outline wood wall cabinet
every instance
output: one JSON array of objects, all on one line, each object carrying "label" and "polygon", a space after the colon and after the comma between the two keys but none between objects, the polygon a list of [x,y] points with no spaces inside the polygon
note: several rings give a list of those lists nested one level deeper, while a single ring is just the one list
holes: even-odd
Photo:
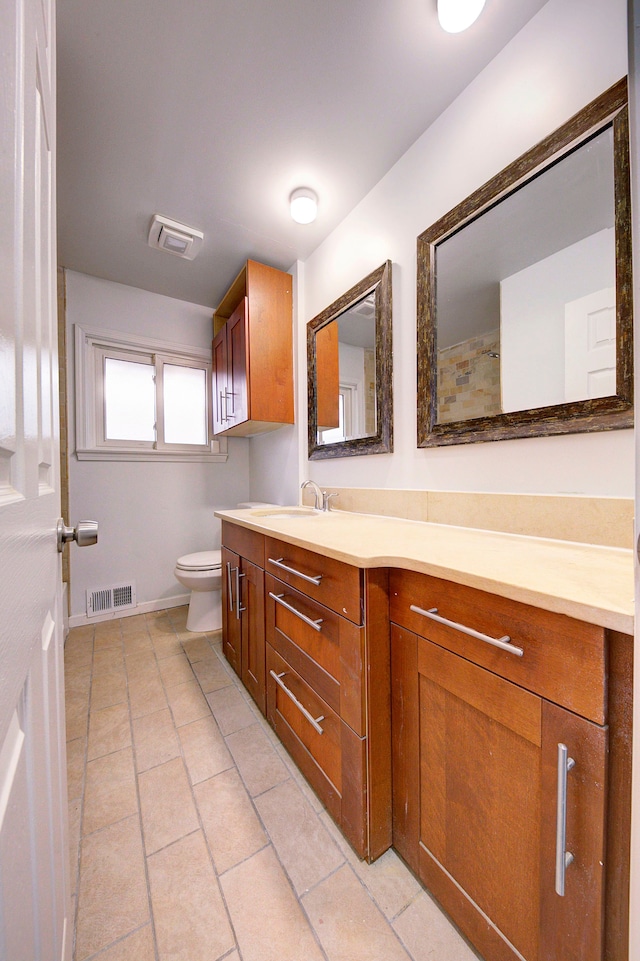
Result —
[{"label": "wood wall cabinet", "polygon": [[223,545],[221,555],[222,564],[223,652],[262,712],[266,712],[265,663],[264,543],[264,536],[223,522]]},{"label": "wood wall cabinet", "polygon": [[[372,861],[391,844],[389,721],[389,643],[386,571],[373,571],[369,573],[304,549],[266,537],[267,718],[358,854]],[[368,709],[373,698],[377,710]]]},{"label": "wood wall cabinet", "polygon": [[247,262],[214,313],[214,337],[212,351],[213,381],[213,412],[214,434],[247,436],[275,429],[285,424],[294,424],[292,298],[292,276],[281,271],[252,261]]},{"label": "wood wall cabinet", "polygon": [[[621,961],[626,955],[630,741],[627,715],[619,706],[630,700],[630,638],[559,615],[424,575],[394,570],[389,577],[392,632],[393,844],[487,961]],[[565,850],[573,856],[564,873],[564,894],[559,893]],[[564,750],[574,762],[565,775]],[[617,805],[615,825],[611,819],[611,805]],[[566,779],[566,811],[562,798]]]}]

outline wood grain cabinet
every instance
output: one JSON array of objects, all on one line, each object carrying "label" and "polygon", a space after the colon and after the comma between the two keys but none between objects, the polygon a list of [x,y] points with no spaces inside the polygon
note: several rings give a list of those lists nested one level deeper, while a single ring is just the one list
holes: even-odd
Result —
[{"label": "wood grain cabinet", "polygon": [[487,961],[599,961],[625,958],[628,893],[628,796],[629,742],[625,703],[630,703],[630,639],[572,619],[425,575],[396,571],[390,574],[390,608],[392,628],[393,844]]},{"label": "wood grain cabinet", "polygon": [[271,430],[294,422],[292,320],[292,276],[281,271],[252,261],[247,262],[214,313],[214,337],[212,349],[214,434],[247,436]]},{"label": "wood grain cabinet", "polygon": [[[267,718],[358,854],[372,861],[391,844],[389,724],[389,644],[386,572],[371,572],[371,577],[354,567],[267,536],[265,553],[267,648]],[[371,688],[371,673],[368,667],[373,656],[376,691]],[[368,709],[372,699],[377,703],[375,718]]]},{"label": "wood grain cabinet", "polygon": [[266,713],[265,664],[265,615],[264,592],[264,536],[232,525],[223,524],[223,545],[221,554],[223,582],[222,591],[223,619],[223,652],[262,712]]}]

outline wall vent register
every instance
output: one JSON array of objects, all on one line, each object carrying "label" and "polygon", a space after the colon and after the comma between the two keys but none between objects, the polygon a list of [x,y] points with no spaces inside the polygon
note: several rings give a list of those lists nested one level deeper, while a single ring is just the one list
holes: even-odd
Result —
[{"label": "wall vent register", "polygon": [[136,607],[136,589],[135,582],[128,582],[101,588],[86,590],[86,613],[89,618],[101,614],[113,612]]}]

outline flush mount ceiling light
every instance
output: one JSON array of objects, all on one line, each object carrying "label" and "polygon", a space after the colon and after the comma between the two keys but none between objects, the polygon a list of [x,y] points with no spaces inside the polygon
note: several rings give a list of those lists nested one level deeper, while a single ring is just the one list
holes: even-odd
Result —
[{"label": "flush mount ceiling light", "polygon": [[443,30],[450,33],[456,33],[464,31],[474,23],[484,8],[485,0],[437,0],[438,19]]},{"label": "flush mount ceiling light", "polygon": [[188,260],[194,260],[203,242],[203,233],[193,228],[160,215],[156,214],[152,220],[148,238],[149,245]]},{"label": "flush mount ceiling light", "polygon": [[290,196],[290,204],[291,216],[294,221],[301,224],[307,224],[312,222],[316,219],[318,198],[315,192],[309,188],[303,187],[293,191]]}]

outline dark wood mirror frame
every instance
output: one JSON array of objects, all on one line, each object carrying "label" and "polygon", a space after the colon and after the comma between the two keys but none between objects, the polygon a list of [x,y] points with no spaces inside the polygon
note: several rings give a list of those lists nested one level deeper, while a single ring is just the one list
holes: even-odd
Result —
[{"label": "dark wood mirror frame", "polygon": [[[386,261],[339,298],[307,324],[308,390],[308,459],[320,459],[391,452],[393,448],[392,344],[392,261]],[[328,444],[318,444],[317,395],[317,369],[316,334],[372,291],[375,295],[376,434]]]},{"label": "dark wood mirror frame", "polygon": [[[418,370],[418,447],[451,445],[536,436],[598,431],[631,427],[633,423],[632,262],[627,83],[625,77],[547,138],[508,166],[420,235],[417,242]],[[613,130],[614,160],[616,332],[616,395],[440,424],[437,420],[437,387],[436,246],[579,145],[583,141],[611,124]]]}]

